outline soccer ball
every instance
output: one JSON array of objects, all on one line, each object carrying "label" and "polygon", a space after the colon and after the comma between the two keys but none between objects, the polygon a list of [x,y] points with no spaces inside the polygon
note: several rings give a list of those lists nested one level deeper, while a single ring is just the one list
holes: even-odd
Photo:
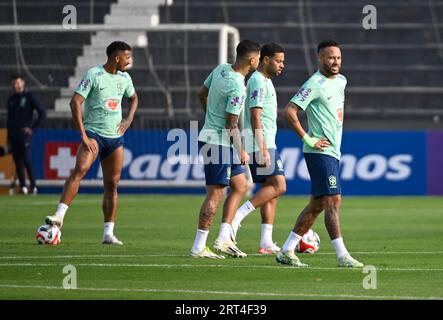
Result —
[{"label": "soccer ball", "polygon": [[61,238],[61,232],[58,226],[54,225],[52,226],[48,224],[45,224],[40,226],[37,230],[36,235],[36,239],[38,244],[43,244],[56,245],[60,244]]},{"label": "soccer ball", "polygon": [[305,234],[303,236],[299,243],[298,243],[296,247],[296,251],[300,253],[307,253],[312,254],[319,250],[320,244],[320,238],[316,232],[315,233],[312,229],[308,229],[310,230]]}]

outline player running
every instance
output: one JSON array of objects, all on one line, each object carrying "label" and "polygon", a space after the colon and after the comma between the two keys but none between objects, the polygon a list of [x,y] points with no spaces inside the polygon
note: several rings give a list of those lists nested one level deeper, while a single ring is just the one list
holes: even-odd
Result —
[{"label": "player running", "polygon": [[[285,111],[285,116],[292,128],[304,143],[303,152],[311,179],[311,197],[309,203],[300,214],[293,229],[276,258],[278,263],[301,267],[306,267],[293,252],[302,237],[311,227],[320,213],[325,210],[325,224],[338,259],[338,267],[363,267],[363,264],[351,257],[344,244],[340,228],[339,213],[341,202],[341,187],[339,177],[339,162],[341,153],[340,149],[342,136],[344,105],[344,92],[347,81],[345,77],[339,73],[341,66],[341,51],[337,42],[329,40],[321,42],[318,46],[318,54],[319,70],[307,80],[287,105]],[[306,112],[309,129],[308,133],[302,128],[297,115],[301,109]]]},{"label": "player running", "polygon": [[260,52],[260,45],[250,40],[244,40],[238,44],[235,64],[222,64],[216,67],[209,75],[200,89],[198,95],[205,113],[205,123],[198,137],[200,152],[204,159],[204,165],[206,184],[206,197],[201,207],[198,226],[194,243],[190,255],[196,258],[203,258],[224,259],[224,256],[213,253],[206,245],[209,229],[212,223],[218,207],[224,196],[226,187],[230,185],[230,191],[224,203],[222,223],[220,227],[220,233],[229,235],[224,238],[219,237],[214,243],[214,250],[236,257],[243,257],[247,255],[242,252],[230,238],[231,222],[240,203],[247,191],[247,182],[244,174],[245,170],[243,165],[250,159],[241,142],[241,136],[238,126],[238,118],[243,108],[246,95],[246,90],[244,82],[245,75],[258,67]]},{"label": "player running", "polygon": [[261,238],[258,250],[259,254],[276,254],[281,249],[273,242],[272,233],[276,207],[278,197],[286,192],[286,185],[283,164],[275,143],[277,128],[277,96],[271,78],[280,75],[284,67],[284,50],[280,45],[273,43],[268,43],[261,48],[260,63],[257,70],[252,75],[248,81],[247,86],[246,110],[245,115],[245,147],[250,156],[249,165],[253,181],[261,184],[260,190],[248,201],[238,209],[232,223],[232,236],[235,240],[239,225],[245,217],[256,208],[260,207],[262,220],[261,231]]},{"label": "player running", "polygon": [[[104,193],[102,207],[104,215],[104,227],[103,244],[111,244],[122,245],[113,232],[117,208],[117,187],[120,179],[123,163],[123,135],[131,124],[138,105],[138,99],[130,75],[124,71],[131,62],[131,47],[123,42],[117,41],[111,43],[107,48],[106,53],[108,58],[106,63],[87,70],[75,91],[70,103],[72,115],[75,123],[80,132],[82,142],[79,147],[74,170],[66,181],[60,202],[54,215],[46,217],[45,221],[49,224],[55,224],[62,228],[64,217],[69,206],[78,192],[80,182],[99,155],[103,174]],[[122,120],[122,109],[121,104],[123,96],[129,99],[129,111],[127,117]],[[82,106],[84,102],[84,113],[82,118]]]}]

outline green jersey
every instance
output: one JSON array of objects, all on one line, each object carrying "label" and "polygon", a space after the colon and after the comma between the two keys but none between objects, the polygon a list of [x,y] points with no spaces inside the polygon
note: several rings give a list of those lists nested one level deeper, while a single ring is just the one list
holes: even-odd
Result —
[{"label": "green jersey", "polygon": [[344,112],[344,92],[347,81],[345,77],[339,74],[333,80],[326,77],[318,71],[307,80],[291,100],[295,104],[304,110],[307,115],[309,129],[308,134],[317,138],[326,138],[330,141],[331,146],[326,148],[322,151],[311,148],[304,143],[303,151],[307,153],[313,153],[326,154],[334,157],[339,160],[341,155],[340,151],[342,135]]},{"label": "green jersey", "polygon": [[118,71],[117,74],[111,74],[106,71],[103,66],[96,66],[86,71],[79,85],[74,91],[85,98],[84,107],[83,121],[85,129],[93,132],[101,136],[109,138],[117,138],[121,136],[117,131],[118,126],[122,119],[122,112],[121,103],[123,96],[127,97],[131,97],[135,92],[131,78],[128,73]]},{"label": "green jersey", "polygon": [[232,147],[229,136],[226,129],[226,113],[236,115],[240,115],[244,105],[246,93],[246,88],[244,82],[244,76],[234,70],[230,64],[221,64],[213,70],[204,82],[204,86],[209,89],[204,126],[199,135],[199,141],[228,147]]},{"label": "green jersey", "polygon": [[261,116],[261,121],[263,129],[263,134],[264,140],[268,149],[276,149],[276,145],[275,141],[277,129],[277,99],[275,89],[271,79],[266,78],[261,72],[255,71],[251,76],[247,84],[247,91],[245,119],[244,127],[245,129],[245,148],[248,153],[260,150],[260,146],[257,145],[253,132],[251,118],[251,109],[257,107],[262,109]]}]

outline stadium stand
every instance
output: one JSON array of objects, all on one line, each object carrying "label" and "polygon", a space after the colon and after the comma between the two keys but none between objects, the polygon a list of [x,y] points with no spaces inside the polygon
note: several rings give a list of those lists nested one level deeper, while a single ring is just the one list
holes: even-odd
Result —
[{"label": "stadium stand", "polygon": [[[361,0],[326,1],[322,0],[301,1],[176,0],[172,1],[155,1],[160,23],[227,23],[239,29],[242,39],[250,38],[262,43],[274,41],[282,44],[286,50],[286,68],[282,76],[275,80],[281,110],[309,74],[316,70],[316,45],[321,39],[333,38],[343,44],[343,72],[348,80],[346,103],[346,128],[441,128],[443,84],[443,45],[441,41],[443,1],[391,0],[377,0],[370,3],[377,8],[378,29],[364,30],[361,23],[364,16],[362,9],[367,3]],[[140,128],[164,128],[188,125],[189,120],[203,117],[195,92],[206,76],[217,62],[218,35],[210,32],[193,32],[148,33],[148,46],[134,46],[134,65],[130,72],[140,96],[140,112],[134,125]],[[64,127],[72,125],[69,118],[60,121],[57,110],[67,110],[67,100],[84,69],[104,59],[101,53],[109,39],[109,34],[72,33],[20,34],[20,42],[24,60],[36,81],[28,80],[30,87],[49,109],[55,111],[46,123],[46,127]],[[152,1],[122,0],[78,0],[69,2],[77,7],[79,23],[117,24],[122,21],[136,25],[157,23]],[[56,24],[61,22],[64,2],[56,3],[42,1],[16,0],[18,24]],[[2,105],[9,93],[9,77],[23,61],[17,61],[17,41],[12,33],[0,33],[0,101]],[[0,0],[0,24],[14,24],[12,1]],[[174,110],[173,118],[165,111],[169,100]],[[137,13],[143,15],[139,20],[133,16]],[[136,9],[128,9],[130,2]],[[286,126],[283,120],[279,125]]]}]

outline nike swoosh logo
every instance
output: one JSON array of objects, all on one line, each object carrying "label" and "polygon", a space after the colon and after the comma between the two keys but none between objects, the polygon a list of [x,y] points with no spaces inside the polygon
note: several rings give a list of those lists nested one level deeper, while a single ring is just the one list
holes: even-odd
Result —
[{"label": "nike swoosh logo", "polygon": [[104,88],[100,88],[100,90],[102,90],[106,89],[106,87]]},{"label": "nike swoosh logo", "polygon": [[328,101],[329,100],[333,97],[331,96],[332,97],[327,97]]}]

